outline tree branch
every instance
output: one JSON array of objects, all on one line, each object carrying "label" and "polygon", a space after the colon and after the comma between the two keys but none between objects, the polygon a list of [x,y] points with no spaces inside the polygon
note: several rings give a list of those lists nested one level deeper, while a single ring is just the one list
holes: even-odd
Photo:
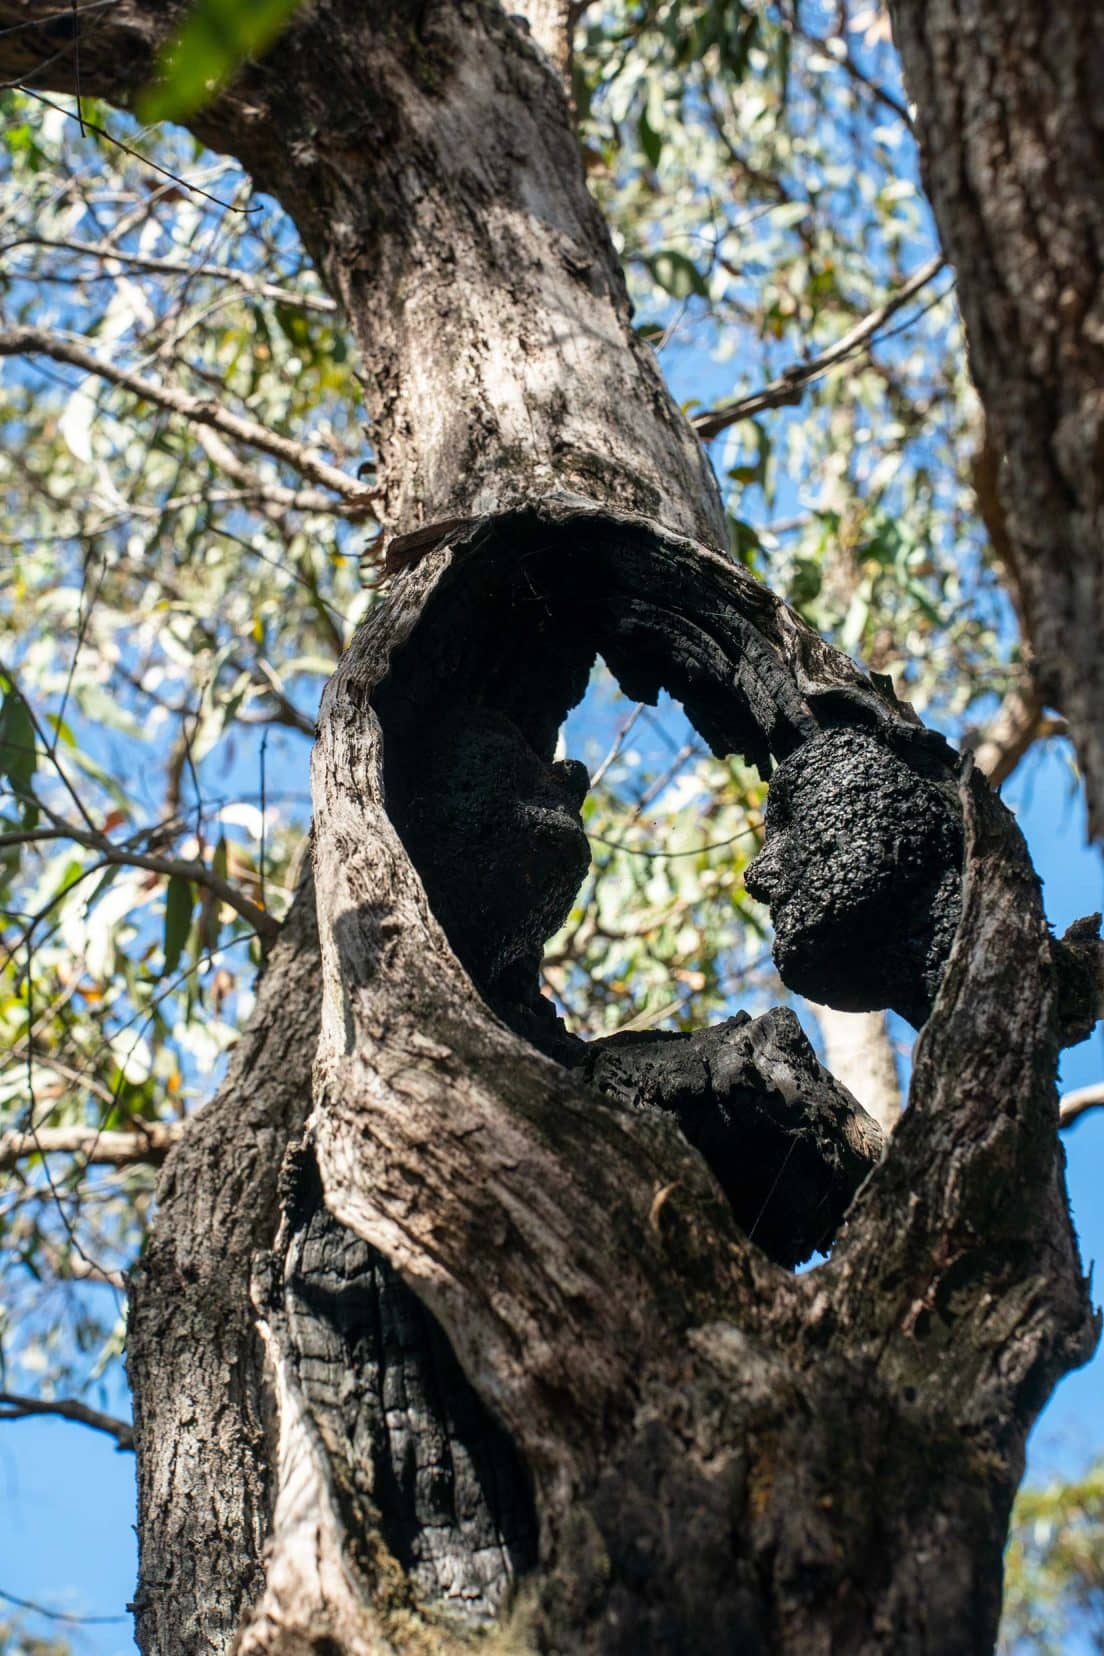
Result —
[{"label": "tree branch", "polygon": [[334,314],[338,309],[335,301],[327,295],[306,294],[261,280],[248,271],[221,264],[192,264],[122,250],[108,242],[95,243],[33,235],[24,235],[0,245],[0,255],[31,246],[69,252],[104,261],[111,261],[150,273],[210,278],[236,285],[248,295],[298,309]]},{"label": "tree branch", "polygon": [[113,1437],[119,1450],[133,1450],[133,1427],[127,1422],[94,1409],[76,1399],[41,1400],[6,1392],[0,1392],[0,1421],[42,1416],[55,1416],[82,1424]]},{"label": "tree branch", "polygon": [[[864,71],[851,52],[843,35],[820,36],[798,26],[795,32],[807,45],[829,57],[842,69],[853,82],[860,86],[904,124],[909,133],[913,130],[912,118],[907,108]],[[837,41],[843,49],[841,54],[832,48]]]},{"label": "tree branch", "polygon": [[27,1132],[10,1131],[0,1135],[0,1171],[9,1170],[20,1161],[36,1155],[63,1153],[83,1156],[87,1165],[101,1165],[119,1168],[136,1165],[158,1165],[184,1134],[185,1122],[152,1122],[140,1129],[128,1132],[103,1130],[84,1126],[46,1127]]},{"label": "tree branch", "polygon": [[68,1625],[80,1626],[93,1625],[118,1624],[127,1621],[129,1617],[122,1615],[84,1615],[53,1609],[36,1601],[16,1596],[0,1588],[0,1601],[17,1609],[29,1611],[34,1614]]},{"label": "tree branch", "polygon": [[918,269],[894,295],[819,355],[803,363],[794,364],[784,369],[780,376],[761,389],[740,400],[697,415],[691,421],[702,441],[709,441],[734,424],[772,407],[798,403],[806,385],[872,342],[874,337],[892,317],[922,290],[945,267],[946,259],[941,254],[935,256]]},{"label": "tree branch", "polygon": [[159,855],[117,845],[103,834],[80,829],[70,823],[61,822],[49,812],[55,824],[54,828],[11,831],[0,834],[0,848],[12,845],[36,843],[45,840],[69,839],[93,851],[107,863],[113,865],[141,868],[168,878],[178,877],[187,879],[210,890],[249,923],[263,940],[272,941],[279,933],[280,923],[264,910],[244,896],[236,887],[202,862]]},{"label": "tree branch", "polygon": [[319,458],[308,447],[272,431],[254,421],[225,410],[214,399],[196,397],[177,388],[157,385],[126,369],[118,368],[85,348],[80,342],[40,329],[25,327],[0,332],[0,355],[44,355],[106,380],[138,397],[181,416],[198,425],[210,427],[287,463],[306,477],[334,491],[356,508],[356,516],[371,517],[377,493]]},{"label": "tree branch", "polygon": [[972,751],[975,763],[994,787],[998,787],[1007,779],[1036,740],[1045,736],[1065,733],[1066,721],[1045,715],[1043,697],[1025,673],[1022,682],[1013,685],[1006,693],[993,719],[977,735]]},{"label": "tree branch", "polygon": [[1104,1105],[1104,1082],[1098,1082],[1061,1095],[1059,1108],[1060,1114],[1059,1125],[1062,1130],[1071,1125],[1084,1114],[1090,1110]]},{"label": "tree branch", "polygon": [[210,426],[198,425],[196,431],[196,438],[210,460],[221,471],[241,485],[246,493],[260,501],[268,516],[277,517],[283,510],[291,509],[349,517],[355,521],[364,516],[363,506],[353,501],[334,501],[330,496],[308,489],[294,489],[266,481],[244,463]]}]

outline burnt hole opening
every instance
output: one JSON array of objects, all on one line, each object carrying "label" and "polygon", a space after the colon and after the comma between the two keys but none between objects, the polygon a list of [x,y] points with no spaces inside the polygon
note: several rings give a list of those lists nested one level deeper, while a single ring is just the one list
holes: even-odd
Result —
[{"label": "burnt hole opening", "polygon": [[744,1011],[711,1028],[686,1031],[629,1030],[586,1042],[570,1031],[541,987],[542,952],[569,912],[591,863],[580,813],[588,780],[577,760],[556,758],[556,737],[600,656],[631,702],[654,706],[664,690],[680,703],[708,753],[737,757],[767,779],[780,767],[766,806],[767,846],[748,873],[747,888],[773,912],[775,963],[789,989],[850,1011],[890,1005],[917,1025],[925,1019],[957,925],[961,833],[952,763],[941,739],[900,717],[880,687],[798,688],[773,600],[755,582],[626,528],[555,526],[520,516],[479,545],[457,553],[373,699],[382,726],[387,805],[451,945],[491,1008],[513,1029],[622,1106],[666,1110],[708,1161],[745,1232],[777,1262],[791,1266],[829,1247],[856,1189],[880,1158],[881,1136],[875,1124],[821,1066],[792,1012],[777,1008],[753,1020]]}]

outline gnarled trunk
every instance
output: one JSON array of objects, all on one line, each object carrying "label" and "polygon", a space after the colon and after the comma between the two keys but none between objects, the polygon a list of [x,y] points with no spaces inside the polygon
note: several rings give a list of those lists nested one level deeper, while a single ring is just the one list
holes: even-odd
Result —
[{"label": "gnarled trunk", "polygon": [[[1094,1332],[1064,1196],[1054,1075],[1062,1022],[1053,949],[1021,838],[1001,806],[912,715],[721,555],[717,493],[705,459],[635,334],[611,246],[587,196],[558,78],[526,29],[491,0],[363,5],[320,0],[195,123],[201,137],[236,154],[286,205],[356,328],[397,578],[326,692],[315,758],[314,890],[304,890],[274,954],[226,1084],[167,1163],[153,1241],[136,1279],[130,1345],[141,1489],[140,1643],[149,1654],[465,1649],[496,1619],[511,1650],[973,1651],[991,1644],[999,1602],[1000,1553],[1028,1426],[1060,1373],[1087,1355]],[[909,1111],[852,1206],[830,1262],[799,1278],[778,1264],[788,1237],[762,1220],[771,1203],[791,1201],[807,1252],[876,1158],[877,1134],[779,1020],[703,1033],[676,1061],[658,1050],[581,1056],[534,996],[534,957],[577,850],[551,743],[598,650],[635,696],[671,689],[716,750],[793,765],[807,752],[884,750],[898,791],[916,785],[966,844],[959,936],[918,1051]],[[456,805],[496,872],[476,912],[451,903],[416,778],[446,724],[481,781]],[[81,21],[82,87],[127,102],[171,20],[141,0],[120,0]],[[753,1117],[762,1133],[749,1194],[726,1155]],[[48,0],[0,0],[0,23],[23,19]],[[22,35],[0,38],[0,66],[19,73]]]}]

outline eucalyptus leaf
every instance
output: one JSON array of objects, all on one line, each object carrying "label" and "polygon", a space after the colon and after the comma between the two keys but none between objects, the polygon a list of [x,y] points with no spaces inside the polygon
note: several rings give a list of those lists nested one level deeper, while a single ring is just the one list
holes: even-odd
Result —
[{"label": "eucalyptus leaf", "polygon": [[248,58],[258,56],[272,45],[299,5],[300,0],[195,0],[179,29],[159,57],[155,78],[139,99],[139,119],[145,122],[180,121],[212,100]]},{"label": "eucalyptus leaf", "polygon": [[194,887],[192,881],[183,876],[175,875],[170,877],[166,893],[164,927],[164,963],[160,976],[172,976],[177,970],[190,929],[194,902]]},{"label": "eucalyptus leaf", "polygon": [[704,279],[694,262],[681,252],[667,249],[649,257],[646,262],[657,284],[674,298],[685,299],[691,296],[708,297],[708,290]]},{"label": "eucalyptus leaf", "polygon": [[28,709],[22,697],[14,687],[9,685],[0,704],[0,775],[8,779],[18,795],[26,795],[35,774],[37,760],[35,728]]}]

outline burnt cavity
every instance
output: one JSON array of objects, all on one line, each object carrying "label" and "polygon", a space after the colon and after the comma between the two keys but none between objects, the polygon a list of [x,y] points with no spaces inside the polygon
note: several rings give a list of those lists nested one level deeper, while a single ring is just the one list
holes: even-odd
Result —
[{"label": "burnt cavity", "polygon": [[[590,860],[579,814],[588,782],[582,765],[553,761],[558,733],[566,715],[583,697],[596,657],[602,655],[628,697],[654,704],[661,690],[670,691],[717,754],[738,753],[768,775],[773,759],[794,752],[818,727],[773,650],[710,569],[689,589],[683,560],[626,531],[600,550],[574,530],[532,527],[532,549],[472,555],[449,570],[423,612],[413,641],[398,653],[373,701],[383,727],[387,806],[454,950],[496,1012],[540,1046],[530,1021],[548,1022],[537,986],[542,946],[564,921]],[[752,583],[745,607],[769,609]]]},{"label": "burnt cavity", "polygon": [[590,860],[579,814],[588,780],[581,764],[553,760],[558,732],[602,654],[627,696],[654,704],[662,689],[674,696],[717,755],[737,753],[768,775],[779,764],[768,802],[766,846],[749,889],[771,906],[778,931],[775,959],[788,987],[851,1010],[890,1005],[919,1023],[926,1015],[957,924],[961,829],[946,745],[903,717],[882,689],[834,685],[802,694],[785,659],[774,600],[756,584],[624,529],[604,538],[523,520],[513,541],[457,554],[373,700],[383,728],[387,804],[451,945],[489,1004],[518,1033],[622,1103],[668,1111],[710,1164],[744,1229],[778,1262],[792,1265],[829,1245],[855,1191],[881,1153],[879,1130],[821,1066],[793,1018],[739,1019],[692,1036],[634,1035],[588,1044],[570,1035],[538,987],[541,949],[566,918]]},{"label": "burnt cavity", "polygon": [[[893,1005],[918,1021],[928,1008],[957,923],[961,837],[949,750],[902,713],[881,685],[819,681],[817,660],[800,660],[800,692],[775,601],[747,577],[626,529],[555,526],[521,515],[482,544],[457,551],[372,700],[382,728],[387,806],[453,949],[489,1005],[506,1023],[616,1106],[667,1113],[707,1161],[745,1233],[780,1265],[793,1266],[831,1244],[855,1193],[882,1153],[879,1128],[820,1065],[791,1011],[736,1017],[694,1034],[628,1034],[586,1044],[569,1033],[539,990],[540,952],[568,913],[590,860],[580,812],[589,781],[581,764],[554,759],[557,734],[601,653],[629,698],[652,703],[667,689],[718,756],[736,752],[770,776],[766,843],[750,888],[773,907],[783,981],[835,1006]],[[477,1625],[492,1619],[538,1554],[531,1488],[511,1442],[479,1403],[439,1326],[386,1262],[325,1212],[316,1173],[301,1166],[284,1296],[302,1383],[325,1441],[351,1535],[379,1526],[417,1596]]]}]

